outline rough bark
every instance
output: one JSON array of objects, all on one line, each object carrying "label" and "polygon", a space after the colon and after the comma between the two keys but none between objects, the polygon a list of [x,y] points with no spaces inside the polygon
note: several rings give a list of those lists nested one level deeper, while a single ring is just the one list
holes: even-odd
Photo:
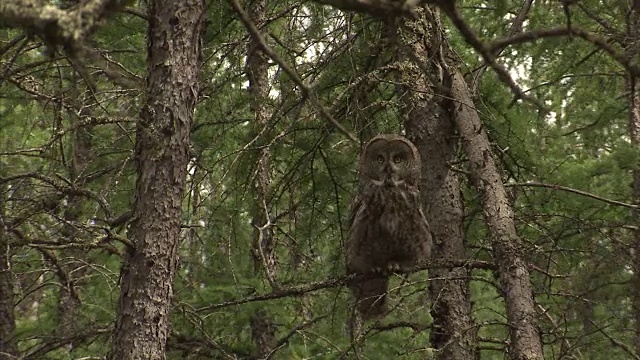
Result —
[{"label": "rough bark", "polygon": [[510,338],[509,355],[511,359],[524,360],[543,359],[543,354],[533,293],[527,263],[524,257],[522,242],[517,234],[514,222],[514,214],[493,156],[485,129],[476,111],[468,88],[460,72],[454,68],[449,68],[448,72],[451,79],[451,96],[453,100],[452,111],[454,122],[461,136],[464,149],[469,159],[470,175],[472,182],[481,196],[484,217],[491,238],[494,258],[499,276],[500,283],[505,299]]},{"label": "rough bark", "polygon": [[11,268],[11,248],[8,234],[6,230],[5,216],[4,211],[5,207],[4,194],[0,192],[0,360],[17,359],[19,354],[17,345],[13,337],[16,325],[15,320],[14,295],[14,281]]},{"label": "rough bark", "polygon": [[182,198],[186,180],[190,143],[190,131],[198,90],[197,78],[200,60],[203,7],[203,0],[151,0],[149,4],[148,67],[146,102],[137,125],[136,145],[137,177],[133,213],[128,234],[134,245],[127,253],[121,273],[120,294],[114,337],[113,348],[108,357],[113,360],[142,359],[148,360],[165,359],[165,348],[169,330],[168,317],[173,293],[172,282],[177,268]]},{"label": "rough bark", "polygon": [[264,310],[258,310],[252,316],[250,322],[252,336],[253,340],[256,345],[256,350],[253,357],[256,359],[268,359],[274,350],[277,344],[277,340],[275,334],[275,327],[272,320]]},{"label": "rough bark", "polygon": [[[269,206],[269,197],[271,186],[271,158],[268,147],[263,147],[254,155],[255,171],[253,177],[253,189],[255,202],[252,211],[253,236],[252,241],[252,254],[255,273],[263,271],[268,282],[273,288],[277,269],[274,244],[274,234],[270,223]],[[269,58],[262,50],[258,39],[251,37],[247,49],[246,73],[249,81],[250,105],[254,118],[252,136],[258,136],[258,143],[267,143],[268,133],[267,129],[271,113],[268,106],[269,84],[268,68],[269,64]],[[250,323],[253,341],[256,347],[254,356],[259,359],[266,359],[276,346],[275,330],[271,317],[263,310],[258,310],[252,317]],[[259,0],[251,3],[251,7],[248,12],[251,20],[260,32],[267,22],[265,12],[266,0]]]},{"label": "rough bark", "polygon": [[[435,95],[433,81],[443,86],[443,77],[427,77],[414,63],[412,58],[425,64],[434,75],[447,64],[438,63],[445,60],[447,50],[438,36],[443,33],[434,10],[427,8],[419,12],[421,20],[402,20],[397,29],[398,53],[404,56],[399,90],[402,100],[406,133],[421,152],[423,173],[421,187],[425,212],[433,235],[432,259],[463,260],[465,256],[463,228],[463,207],[458,176],[450,170],[448,164],[456,159],[457,138],[448,110],[446,97]],[[439,279],[430,281],[431,314],[433,318],[431,337],[432,346],[437,349],[436,358],[468,360],[477,358],[475,335],[473,324],[468,280],[461,280],[469,277],[469,270],[464,268],[435,268],[430,270],[430,277]]]},{"label": "rough bark", "polygon": [[[263,270],[271,284],[275,275],[276,261],[274,257],[273,231],[269,223],[268,204],[271,185],[271,158],[268,147],[262,147],[255,156],[255,171],[253,177],[253,184],[256,202],[252,212],[252,223],[254,227],[253,238],[253,249],[254,269],[258,271]],[[268,74],[269,58],[261,49],[259,41],[251,36],[247,50],[246,72],[249,82],[250,106],[254,116],[253,127],[253,135],[258,137],[258,143],[268,143],[268,131],[266,131],[271,114],[268,107],[269,79]],[[261,0],[253,2],[249,14],[256,27],[260,29],[266,25],[266,17],[264,13],[265,1]]]}]

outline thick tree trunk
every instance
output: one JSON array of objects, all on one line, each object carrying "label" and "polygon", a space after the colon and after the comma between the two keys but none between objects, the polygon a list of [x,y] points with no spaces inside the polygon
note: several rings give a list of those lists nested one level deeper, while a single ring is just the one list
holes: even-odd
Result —
[{"label": "thick tree trunk", "polygon": [[149,8],[147,100],[138,124],[136,141],[137,179],[133,212],[128,234],[135,246],[127,254],[121,274],[121,290],[112,350],[108,357],[113,360],[142,359],[148,360],[165,359],[165,347],[169,329],[168,317],[173,293],[172,282],[177,268],[182,199],[186,178],[190,150],[190,131],[198,90],[197,78],[200,60],[203,7],[203,0],[150,0]]},{"label": "thick tree trunk", "polygon": [[516,233],[513,210],[508,200],[505,189],[493,156],[485,129],[476,111],[464,78],[456,68],[449,68],[451,80],[451,96],[453,100],[453,120],[462,138],[463,145],[469,160],[471,179],[481,195],[485,221],[488,227],[501,286],[505,299],[510,338],[509,358],[519,360],[543,359],[543,354],[532,288],[527,263],[524,257],[521,240]]},{"label": "thick tree trunk", "polygon": [[[443,33],[437,20],[438,13],[427,7],[420,20],[403,20],[398,29],[398,53],[404,55],[399,91],[402,99],[406,133],[422,153],[423,176],[421,191],[426,214],[433,236],[432,259],[463,260],[465,255],[463,228],[463,207],[458,176],[450,170],[448,164],[456,159],[456,140],[455,132],[448,110],[446,97],[434,95],[435,81],[444,86],[442,77],[426,77],[411,59],[416,59],[428,66],[431,74],[437,74],[447,64],[441,64],[448,49],[441,47],[442,42],[433,39]],[[432,346],[438,350],[437,359],[469,360],[477,358],[475,334],[472,317],[468,282],[469,270],[462,268],[430,270],[430,277],[439,279],[430,281],[430,296],[432,303],[433,328],[431,334]]]},{"label": "thick tree trunk", "polygon": [[[255,171],[253,178],[253,186],[255,203],[252,212],[253,238],[252,251],[255,273],[263,271],[268,282],[273,288],[277,269],[274,244],[274,234],[270,223],[269,206],[272,179],[271,174],[271,158],[268,147],[263,147],[254,157]],[[261,49],[258,39],[251,37],[247,49],[246,73],[249,81],[250,104],[254,117],[252,136],[259,136],[258,144],[268,143],[268,123],[271,116],[271,112],[268,106],[270,85],[268,73],[269,61],[267,56]],[[255,355],[256,359],[266,359],[274,349],[276,342],[274,325],[268,313],[263,310],[258,310],[252,317],[250,322],[253,340],[256,346]],[[249,16],[260,32],[267,22],[265,12],[266,0],[260,0],[250,3]]]}]

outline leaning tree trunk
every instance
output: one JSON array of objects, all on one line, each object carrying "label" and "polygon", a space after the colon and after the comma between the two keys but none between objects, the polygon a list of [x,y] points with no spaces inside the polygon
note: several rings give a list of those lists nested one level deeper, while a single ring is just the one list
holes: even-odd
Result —
[{"label": "leaning tree trunk", "polygon": [[[456,137],[446,99],[433,90],[444,85],[443,68],[448,50],[439,38],[442,31],[437,12],[430,8],[424,8],[418,19],[402,19],[394,26],[398,52],[403,63],[398,88],[402,101],[407,136],[412,140],[421,152],[423,175],[421,190],[426,214],[433,236],[432,258],[442,260],[460,260],[465,258],[463,227],[463,207],[460,190],[460,182],[457,174],[450,170],[448,164],[456,159]],[[430,296],[432,304],[431,312],[433,319],[431,338],[432,345],[437,351],[437,359],[467,360],[477,358],[475,334],[472,317],[468,278],[470,273],[466,268],[430,269]],[[412,59],[422,62],[434,76],[427,77]]]},{"label": "leaning tree trunk", "polygon": [[454,67],[448,67],[446,71],[451,80],[452,113],[454,122],[460,134],[465,152],[469,160],[470,177],[481,196],[484,216],[492,243],[494,258],[499,276],[500,284],[505,299],[510,338],[509,358],[519,360],[543,359],[543,353],[531,282],[527,263],[523,253],[523,244],[516,231],[513,210],[508,200],[505,189],[493,156],[487,134],[476,110],[467,85],[461,73]]},{"label": "leaning tree trunk", "polygon": [[[252,254],[255,273],[263,272],[269,284],[273,287],[277,269],[277,264],[275,254],[273,230],[270,223],[269,206],[269,197],[272,181],[270,148],[266,146],[257,146],[256,156],[252,159],[255,165],[255,171],[252,176],[253,182],[254,203],[251,211],[253,228],[252,241]],[[257,144],[267,144],[269,140],[268,123],[271,117],[271,112],[269,108],[269,92],[270,88],[268,72],[269,64],[269,59],[262,49],[259,40],[252,35],[247,48],[246,73],[249,81],[250,105],[254,118],[252,126],[252,136],[258,137]],[[276,345],[275,330],[273,322],[267,312],[263,310],[258,310],[252,315],[250,323],[253,340],[256,346],[255,355],[256,359],[266,359],[273,351]],[[251,20],[260,32],[267,23],[265,12],[266,0],[258,0],[251,3],[249,13]]]},{"label": "leaning tree trunk", "polygon": [[[431,82],[435,89],[441,84],[447,84],[450,90],[444,90],[451,103],[449,113],[462,140],[463,147],[469,160],[471,180],[481,195],[484,217],[490,234],[496,266],[499,275],[501,288],[504,294],[510,335],[509,358],[518,360],[543,359],[543,353],[531,283],[527,263],[524,257],[522,241],[518,236],[515,227],[513,210],[507,198],[505,189],[493,156],[485,129],[476,111],[467,85],[458,68],[459,64],[454,56],[448,58],[450,51],[442,30],[437,27],[422,32],[430,30],[433,37],[431,43],[423,37],[401,39],[409,49],[417,49],[417,52],[405,51],[416,65],[421,65],[423,74],[427,79],[435,79],[439,83]],[[427,7],[424,12],[428,23],[437,25],[438,17]],[[418,35],[421,28],[412,22],[406,22],[407,27]],[[432,48],[419,49],[424,44],[435,44],[442,49]],[[440,2],[450,10],[454,2]],[[463,333],[469,327],[455,330]],[[436,335],[441,330],[436,327]],[[432,67],[425,69],[425,64]]]},{"label": "leaning tree trunk", "polygon": [[198,90],[197,78],[200,60],[202,23],[204,5],[202,0],[149,0],[148,67],[146,102],[137,125],[136,149],[137,175],[133,212],[128,234],[133,244],[126,256],[121,274],[120,295],[114,338],[113,348],[108,358],[112,360],[143,359],[147,360],[165,359],[165,348],[169,330],[169,311],[173,293],[172,282],[177,268],[182,198],[185,185],[190,148],[190,131]]}]

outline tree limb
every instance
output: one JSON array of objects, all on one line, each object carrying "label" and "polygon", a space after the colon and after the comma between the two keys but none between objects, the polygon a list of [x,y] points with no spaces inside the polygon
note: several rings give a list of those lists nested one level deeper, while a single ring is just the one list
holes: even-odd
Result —
[{"label": "tree limb", "polygon": [[319,101],[316,93],[312,86],[305,84],[298,74],[273,51],[250,18],[247,12],[240,5],[237,0],[230,0],[231,4],[240,17],[244,25],[260,46],[262,51],[281,67],[283,70],[299,88],[303,96],[309,100],[313,106],[329,124],[335,127],[349,139],[355,143],[359,143],[358,139],[333,117],[323,105]]},{"label": "tree limb", "polygon": [[[508,31],[508,36],[511,36],[521,31],[524,22],[527,15],[528,14],[534,0],[526,0],[522,6],[521,10],[513,21]],[[486,63],[478,69],[473,75],[473,79],[472,88],[474,93],[477,93],[479,84],[479,79],[481,78],[488,66]],[[498,57],[502,52],[506,46],[501,48],[491,50],[494,56],[494,57]]]},{"label": "tree limb", "polygon": [[536,99],[530,96],[517,85],[508,72],[501,64],[496,61],[494,54],[498,48],[486,46],[478,37],[463,19],[454,1],[437,1],[436,3],[451,20],[454,25],[460,32],[465,41],[474,48],[483,59],[496,73],[500,81],[507,85],[515,96],[516,100],[521,99],[530,103],[540,110],[546,113],[549,111],[546,106]]},{"label": "tree limb", "polygon": [[414,12],[412,10],[423,1],[417,0],[406,0],[402,1],[394,0],[317,0],[314,2],[325,5],[329,5],[335,8],[345,11],[352,11],[386,17],[390,15],[410,15]]},{"label": "tree limb", "polygon": [[524,183],[505,183],[505,186],[514,187],[541,187],[568,192],[584,196],[591,198],[613,205],[625,207],[630,208],[636,210],[640,209],[640,206],[609,199],[593,194],[580,190],[571,188],[564,186],[552,184],[548,184],[535,182],[528,182]]},{"label": "tree limb", "polygon": [[22,28],[34,32],[53,44],[68,46],[73,49],[79,44],[97,28],[100,20],[105,14],[107,9],[118,2],[118,0],[90,0],[82,2],[79,6],[64,10],[39,0],[2,0],[0,4],[0,27],[7,27]]},{"label": "tree limb", "polygon": [[[356,282],[383,276],[389,276],[391,272],[381,272],[362,275],[356,274],[333,278],[305,284],[283,287],[277,290],[264,294],[249,296],[239,299],[231,300],[197,309],[198,312],[207,311],[207,312],[221,308],[247,303],[274,299],[293,296],[299,296],[311,292],[323,289],[330,288],[339,287]],[[461,267],[477,269],[493,269],[493,263],[486,261],[470,260],[462,259],[464,260],[446,261],[434,261],[411,268],[395,272],[406,274],[432,268],[452,268]]]},{"label": "tree limb", "polygon": [[557,28],[543,29],[524,32],[493,41],[490,45],[489,50],[499,49],[509,45],[513,45],[536,41],[541,38],[567,36],[574,35],[584,40],[593,44],[607,53],[634,76],[640,76],[640,68],[637,64],[633,63],[632,59],[624,55],[621,51],[617,51],[610,43],[610,41],[584,29],[576,27],[569,28],[563,27]]}]

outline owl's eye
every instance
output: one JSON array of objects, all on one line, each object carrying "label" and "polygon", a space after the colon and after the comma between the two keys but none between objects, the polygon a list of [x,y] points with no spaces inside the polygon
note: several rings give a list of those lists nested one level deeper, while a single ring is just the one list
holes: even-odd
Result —
[{"label": "owl's eye", "polygon": [[400,156],[397,155],[393,157],[393,162],[397,164],[398,163],[400,163],[404,161],[404,158]]},{"label": "owl's eye", "polygon": [[382,155],[378,155],[377,159],[376,160],[379,164],[383,164],[385,161],[384,157]]}]

